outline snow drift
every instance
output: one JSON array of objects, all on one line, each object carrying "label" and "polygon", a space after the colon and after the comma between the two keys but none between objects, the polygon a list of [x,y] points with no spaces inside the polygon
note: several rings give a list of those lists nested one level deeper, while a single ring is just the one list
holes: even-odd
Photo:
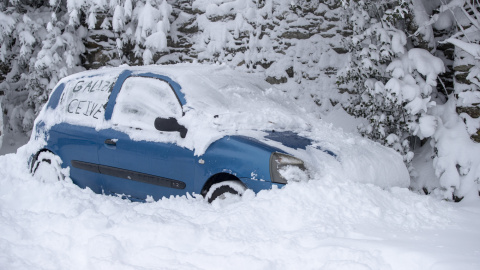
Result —
[{"label": "snow drift", "polygon": [[69,181],[43,182],[30,176],[22,154],[9,154],[0,158],[0,172],[0,269],[250,269],[327,269],[346,270],[357,269],[388,270],[458,269],[469,270],[479,269],[478,247],[480,215],[479,206],[458,208],[453,204],[426,196],[421,196],[402,188],[383,189],[367,184],[340,181],[330,174],[313,176],[316,181],[295,183],[280,190],[263,191],[256,195],[247,191],[241,199],[231,198],[209,204],[202,198],[188,196],[171,198],[149,203],[134,203],[115,197],[96,194],[88,189],[81,189]]}]

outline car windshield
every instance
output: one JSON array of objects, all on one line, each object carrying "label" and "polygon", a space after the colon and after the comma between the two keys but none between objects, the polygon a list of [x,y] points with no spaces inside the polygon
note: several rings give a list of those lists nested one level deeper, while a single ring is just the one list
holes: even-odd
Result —
[{"label": "car windshield", "polygon": [[[184,110],[186,110],[186,118],[188,118],[188,109],[194,109],[196,115],[203,115],[196,120],[202,121],[205,126],[216,127],[216,129],[237,131],[248,130],[282,130],[305,131],[309,126],[306,121],[298,116],[301,112],[301,108],[292,104],[282,91],[269,84],[261,76],[237,72],[230,69],[217,69],[211,70],[190,70],[177,77],[185,95],[186,102]],[[187,127],[192,123],[184,122]]]}]

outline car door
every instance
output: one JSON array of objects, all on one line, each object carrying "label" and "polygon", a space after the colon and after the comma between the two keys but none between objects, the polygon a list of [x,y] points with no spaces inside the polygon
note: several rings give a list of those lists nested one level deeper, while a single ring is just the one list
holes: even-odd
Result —
[{"label": "car door", "polygon": [[182,115],[182,107],[170,84],[166,81],[158,78],[138,76],[129,76],[123,83],[118,95],[110,98],[115,98],[113,110],[110,121],[111,128],[100,130],[98,139],[103,143],[98,152],[100,172],[104,175],[104,191],[113,194],[124,194],[134,199],[144,200],[149,196],[158,199],[172,195],[182,195],[193,190],[193,152],[169,142],[174,135],[179,140],[181,135],[177,132],[161,132],[155,129],[154,122],[157,117],[167,118],[171,117],[179,119]]},{"label": "car door", "polygon": [[98,193],[102,193],[102,178],[96,166],[98,162],[97,152],[99,147],[96,127],[103,122],[105,107],[112,88],[117,78],[118,74],[101,74],[103,75],[87,76],[69,81],[61,85],[54,91],[58,97],[57,101],[49,103],[49,109],[55,110],[54,117],[60,119],[60,123],[53,126],[48,130],[47,143],[48,148],[56,153],[64,162],[64,167],[70,166],[70,176],[74,183],[83,188],[88,187]]}]

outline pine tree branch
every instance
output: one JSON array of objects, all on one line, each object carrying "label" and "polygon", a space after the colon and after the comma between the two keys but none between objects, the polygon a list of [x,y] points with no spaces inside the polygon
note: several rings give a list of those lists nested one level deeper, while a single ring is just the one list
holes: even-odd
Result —
[{"label": "pine tree branch", "polygon": [[[462,10],[464,14],[467,18],[472,24],[474,27],[480,30],[480,24],[476,19],[472,17],[464,7],[461,7],[461,11]],[[473,7],[472,9],[474,9]]]},{"label": "pine tree branch", "polygon": [[480,60],[480,45],[468,42],[465,42],[455,38],[449,38],[444,41],[452,44],[462,49],[466,52],[473,56],[475,59]]},{"label": "pine tree branch", "polygon": [[468,42],[471,42],[466,34],[466,33],[464,28],[458,20],[454,13],[453,8],[458,7],[463,7],[465,0],[455,0],[447,4],[445,4],[444,0],[441,0],[442,4],[443,4],[440,8],[440,12],[445,12],[443,11],[449,10],[452,14],[452,15],[456,22],[458,27],[460,28],[462,33],[464,33],[464,35]]},{"label": "pine tree branch", "polygon": [[[480,13],[477,8],[480,8],[480,3],[479,5],[477,0],[477,4],[479,7],[474,7],[476,6],[469,1],[467,1],[468,4],[474,15],[475,19],[474,19],[477,23],[478,25],[480,22]],[[476,27],[479,29],[480,29],[478,26]]]}]

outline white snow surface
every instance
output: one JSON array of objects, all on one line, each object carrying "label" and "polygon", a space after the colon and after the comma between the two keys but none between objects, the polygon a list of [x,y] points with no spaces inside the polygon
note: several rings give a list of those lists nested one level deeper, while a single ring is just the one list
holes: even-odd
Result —
[{"label": "white snow surface", "polygon": [[[147,140],[176,143],[181,146],[195,151],[195,155],[201,156],[212,142],[229,135],[243,135],[252,137],[277,147],[305,161],[306,167],[314,172],[324,173],[328,171],[333,171],[338,179],[346,179],[364,183],[370,183],[383,187],[399,186],[408,187],[411,181],[401,156],[393,150],[356,135],[346,133],[321,120],[297,103],[286,93],[265,82],[260,76],[237,72],[224,65],[181,64],[170,66],[153,66],[110,68],[84,72],[65,78],[61,82],[70,81],[67,85],[71,84],[73,78],[80,78],[97,75],[93,78],[110,78],[119,74],[125,69],[132,69],[134,73],[155,72],[169,77],[180,84],[187,102],[183,107],[185,114],[178,122],[188,129],[187,137],[183,139],[175,132],[162,136],[155,131],[137,130],[128,128],[122,129],[134,140]],[[286,131],[293,131],[314,141],[313,145],[304,150],[300,149],[296,150],[288,149],[279,143],[265,139],[265,130]],[[64,117],[49,109],[44,109],[38,118],[46,121],[47,128],[61,121]],[[91,126],[93,123],[97,129],[113,127],[111,121],[102,121],[94,122],[87,117],[80,116],[78,120],[85,119],[85,125]],[[337,154],[336,159],[321,150],[329,150]]]},{"label": "white snow surface", "polygon": [[17,153],[0,156],[0,261],[0,269],[231,269],[301,269],[344,270],[361,269],[397,270],[452,269],[473,270],[480,269],[480,249],[478,245],[480,238],[480,201],[456,204],[438,200],[433,197],[415,194],[404,188],[381,189],[375,186],[336,179],[333,174],[315,175],[309,182],[290,183],[282,189],[263,191],[256,195],[247,190],[241,198],[231,197],[209,204],[203,198],[189,196],[175,197],[147,203],[135,203],[116,197],[101,195],[74,185],[68,177],[65,181],[43,182],[30,175],[25,162],[25,148],[21,148]]}]

